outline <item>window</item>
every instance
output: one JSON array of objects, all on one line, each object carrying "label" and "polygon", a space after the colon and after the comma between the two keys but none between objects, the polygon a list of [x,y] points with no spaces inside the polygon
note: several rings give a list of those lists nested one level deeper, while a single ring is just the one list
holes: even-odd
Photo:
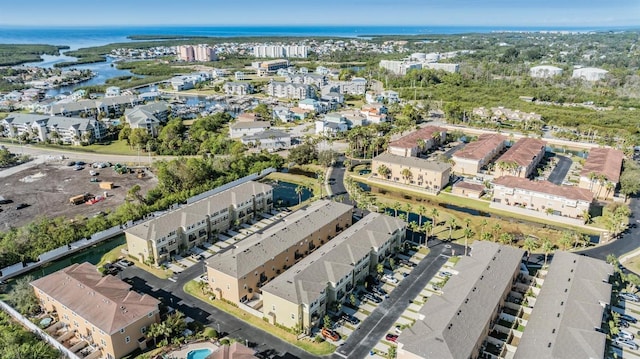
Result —
[{"label": "window", "polygon": [[276,310],[276,306],[274,305],[272,305],[272,310],[275,311]]},{"label": "window", "polygon": [[295,319],[295,315],[293,312],[291,315],[291,319]]},{"label": "window", "polygon": [[142,332],[140,333],[144,335],[146,333],[147,329],[146,325],[145,327],[144,325],[143,327],[141,327],[140,331]]},{"label": "window", "polygon": [[120,331],[120,333],[124,333],[125,332],[125,328],[121,328]]},{"label": "window", "polygon": [[152,313],[151,311],[148,315],[148,317],[152,317],[154,314],[153,310]]},{"label": "window", "polygon": [[131,339],[130,341],[130,336],[126,336],[128,337],[125,337],[125,342],[126,344],[130,343]]},{"label": "window", "polygon": [[106,341],[103,339],[101,339],[101,344],[104,346],[106,346]]}]

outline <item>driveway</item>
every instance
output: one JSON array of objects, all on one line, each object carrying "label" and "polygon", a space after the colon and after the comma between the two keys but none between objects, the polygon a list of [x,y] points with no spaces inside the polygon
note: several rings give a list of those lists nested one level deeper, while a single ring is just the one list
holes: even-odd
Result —
[{"label": "driveway", "polygon": [[431,279],[447,261],[452,249],[455,249],[456,253],[461,253],[462,247],[454,244],[449,246],[441,242],[434,241],[434,245],[430,247],[431,251],[414,269],[408,277],[404,278],[382,303],[373,311],[334,353],[333,358],[337,359],[352,358],[366,358],[372,349],[389,330],[409,305],[412,298],[416,297],[424,288]]},{"label": "driveway", "polygon": [[557,185],[561,185],[565,179],[567,174],[569,171],[573,162],[570,158],[566,156],[556,155],[555,157],[558,161],[555,167],[548,177],[548,181],[549,181]]}]

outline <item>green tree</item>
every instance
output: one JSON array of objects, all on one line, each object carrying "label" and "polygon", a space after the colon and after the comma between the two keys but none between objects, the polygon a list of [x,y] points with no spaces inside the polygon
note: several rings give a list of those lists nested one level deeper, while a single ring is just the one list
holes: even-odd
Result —
[{"label": "green tree", "polygon": [[538,245],[537,246],[537,242],[534,238],[530,237],[527,237],[524,242],[523,248],[527,251],[527,262],[529,261],[531,253],[537,249]]},{"label": "green tree", "polygon": [[436,226],[438,225],[438,220],[439,212],[436,208],[432,208],[431,212],[430,213],[433,221],[433,225]]},{"label": "green tree", "polygon": [[565,231],[562,235],[559,241],[559,244],[562,249],[566,251],[573,243],[573,235],[571,232]]},{"label": "green tree", "polygon": [[449,234],[448,238],[451,239],[452,237],[452,231],[455,229],[457,229],[457,221],[455,217],[450,217],[448,221],[447,220],[447,225],[449,229]]},{"label": "green tree", "polygon": [[318,152],[315,145],[309,142],[300,145],[291,149],[289,152],[288,161],[300,165],[309,164],[315,162],[318,158]]},{"label": "green tree", "polygon": [[553,252],[554,247],[553,243],[547,238],[543,238],[540,249],[544,252],[544,267],[546,267],[547,263],[548,255],[552,250]]},{"label": "green tree", "polygon": [[37,313],[40,308],[39,302],[30,283],[33,281],[33,276],[28,275],[19,279],[18,279],[8,294],[7,301],[12,304],[13,307],[23,315],[31,315]]},{"label": "green tree", "polygon": [[332,325],[332,323],[331,319],[329,315],[325,315],[323,319],[323,328],[328,329],[330,329]]},{"label": "green tree", "polygon": [[299,201],[298,202],[299,205],[301,202],[301,196],[304,190],[304,187],[300,185],[299,185],[295,187],[295,192],[298,196]]},{"label": "green tree", "polygon": [[465,239],[465,251],[464,255],[467,256],[468,248],[468,243],[469,239],[473,237],[475,234],[471,228],[467,227],[464,230],[463,235]]},{"label": "green tree", "polygon": [[378,263],[376,266],[376,271],[379,276],[381,276],[384,272],[384,267],[382,263]]}]

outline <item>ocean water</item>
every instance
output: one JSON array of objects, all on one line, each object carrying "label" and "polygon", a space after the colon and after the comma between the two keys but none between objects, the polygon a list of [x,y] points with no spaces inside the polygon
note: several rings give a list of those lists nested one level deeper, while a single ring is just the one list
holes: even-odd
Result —
[{"label": "ocean water", "polygon": [[503,27],[469,26],[151,26],[137,27],[133,26],[115,27],[14,27],[0,26],[0,44],[41,44],[66,45],[73,49],[96,46],[112,43],[131,41],[126,36],[135,35],[175,35],[225,37],[248,36],[314,36],[357,37],[371,35],[402,35],[484,33],[499,31],[592,31],[623,30],[627,29],[573,27],[569,28],[557,27]]}]

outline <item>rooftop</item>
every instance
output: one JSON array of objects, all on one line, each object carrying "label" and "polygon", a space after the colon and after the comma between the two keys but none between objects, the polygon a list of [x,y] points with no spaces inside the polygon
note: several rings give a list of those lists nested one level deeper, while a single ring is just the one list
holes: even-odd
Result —
[{"label": "rooftop", "polygon": [[271,127],[271,126],[270,122],[266,121],[238,121],[236,122],[231,124],[228,126],[232,129],[239,129],[258,128],[267,128]]},{"label": "rooftop", "polygon": [[228,250],[210,258],[206,263],[209,267],[236,278],[243,277],[268,260],[283,252],[301,240],[320,230],[334,220],[347,213],[351,213],[353,206],[327,200],[319,200],[306,207],[302,208],[263,230],[252,234]]},{"label": "rooftop", "polygon": [[418,140],[424,140],[426,141],[432,139],[435,133],[446,133],[447,130],[445,128],[433,126],[427,126],[420,129],[400,138],[400,139],[393,141],[389,144],[390,147],[409,148],[413,148],[418,146]]},{"label": "rooftop", "polygon": [[544,194],[548,194],[569,199],[591,202],[593,198],[593,193],[587,189],[570,186],[562,186],[554,184],[548,181],[533,181],[523,178],[512,176],[503,176],[494,180],[493,184],[512,188],[516,188]]},{"label": "rooftop", "polygon": [[423,169],[428,171],[443,172],[451,168],[451,166],[449,163],[441,162],[430,160],[423,159],[415,157],[407,157],[395,155],[386,152],[381,154],[374,158],[374,161],[378,161],[387,163],[398,164],[404,166],[415,168]]},{"label": "rooftop", "polygon": [[464,148],[459,150],[454,153],[453,157],[475,160],[479,160],[484,158],[489,153],[504,144],[507,139],[505,136],[498,134],[481,134],[477,141],[467,144]]},{"label": "rooftop", "polygon": [[417,320],[413,326],[404,330],[397,340],[404,350],[424,358],[472,358],[478,341],[484,336],[487,325],[493,318],[496,309],[506,289],[511,287],[514,275],[519,269],[524,250],[485,241],[475,241],[472,246],[471,256],[461,258],[456,267],[458,274],[451,277],[443,289],[443,295],[432,295],[420,311],[422,320]]},{"label": "rooftop", "polygon": [[607,281],[613,273],[613,267],[603,261],[566,252],[558,251],[554,256],[530,317],[515,354],[515,358],[604,358],[606,335],[595,330],[601,326],[605,304],[609,304],[611,297],[611,286]]},{"label": "rooftop", "polygon": [[594,173],[596,175],[604,175],[607,180],[615,183],[619,182],[624,154],[622,151],[608,148],[594,148],[590,150],[581,172],[581,176],[588,177],[590,173]]},{"label": "rooftop", "polygon": [[31,285],[62,304],[104,332],[112,334],[146,316],[150,313],[158,310],[159,301],[145,294],[140,294],[132,290],[130,285],[113,276],[109,275],[103,277],[92,264],[86,262],[81,264],[75,264],[32,282]]},{"label": "rooftop", "polygon": [[498,159],[497,162],[514,162],[522,167],[526,167],[530,165],[535,157],[543,150],[544,152],[545,142],[541,140],[532,138],[521,138]]},{"label": "rooftop", "polygon": [[57,116],[34,114],[10,113],[4,120],[14,125],[32,125],[35,123],[48,127],[56,127],[62,129],[67,129],[71,127],[81,131],[86,131],[92,129],[97,122],[95,119],[71,117]]},{"label": "rooftop", "polygon": [[353,271],[357,262],[371,252],[372,248],[377,249],[387,241],[397,231],[407,227],[404,221],[385,215],[377,213],[370,213],[361,220],[357,222],[336,237],[296,264],[262,288],[263,292],[267,292],[297,304],[309,304],[319,297],[326,288],[328,283],[336,283]]}]

